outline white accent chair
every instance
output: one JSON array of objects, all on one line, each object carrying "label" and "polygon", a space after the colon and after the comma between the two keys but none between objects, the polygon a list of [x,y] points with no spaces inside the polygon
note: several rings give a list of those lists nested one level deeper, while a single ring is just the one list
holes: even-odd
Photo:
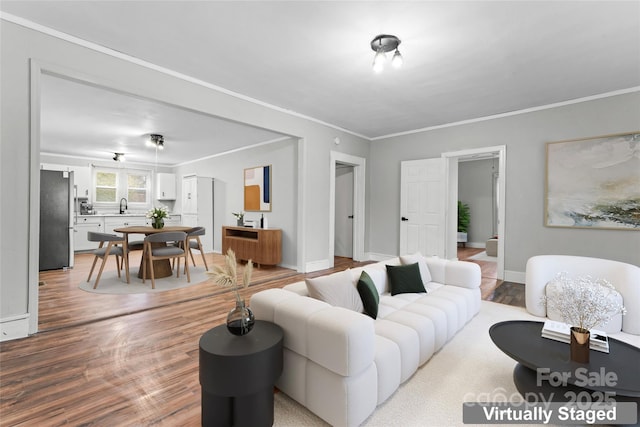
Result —
[{"label": "white accent chair", "polygon": [[[529,259],[526,266],[525,293],[527,311],[535,316],[547,317],[547,311],[545,306],[540,303],[545,291],[546,286],[559,272],[565,272],[572,277],[588,275],[594,278],[607,279],[623,297],[623,304],[627,311],[626,315],[622,316],[621,331],[628,334],[640,335],[640,267],[625,263],[611,260],[578,256],[556,255],[539,255]],[[603,329],[608,333],[615,333],[620,331],[612,331],[605,328],[597,328]]]}]

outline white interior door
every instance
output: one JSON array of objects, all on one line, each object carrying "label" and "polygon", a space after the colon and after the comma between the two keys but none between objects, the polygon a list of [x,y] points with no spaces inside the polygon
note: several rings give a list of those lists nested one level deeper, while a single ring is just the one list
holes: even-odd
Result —
[{"label": "white interior door", "polygon": [[426,256],[434,256],[445,257],[445,203],[446,199],[445,182],[445,160],[441,158],[409,161],[401,162],[401,191],[400,254],[409,254],[419,252]]},{"label": "white interior door", "polygon": [[335,194],[335,239],[334,256],[353,258],[353,222],[354,216],[353,199],[354,167],[349,165],[339,165],[336,169]]}]

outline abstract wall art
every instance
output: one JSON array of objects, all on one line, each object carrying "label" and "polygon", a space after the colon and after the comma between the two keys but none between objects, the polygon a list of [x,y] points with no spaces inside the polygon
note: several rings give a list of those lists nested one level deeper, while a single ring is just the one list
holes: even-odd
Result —
[{"label": "abstract wall art", "polygon": [[545,225],[551,227],[569,227],[632,230],[640,230],[640,131],[636,132],[595,137],[585,139],[551,142],[546,144],[547,164],[545,205],[546,209]]},{"label": "abstract wall art", "polygon": [[271,211],[271,165],[263,166],[244,169],[244,211]]}]

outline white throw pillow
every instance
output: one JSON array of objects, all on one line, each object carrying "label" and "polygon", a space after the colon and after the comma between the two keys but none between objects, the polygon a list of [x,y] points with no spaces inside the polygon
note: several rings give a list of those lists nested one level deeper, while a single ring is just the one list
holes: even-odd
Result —
[{"label": "white throw pillow", "polygon": [[341,272],[334,273],[326,276],[305,279],[305,281],[310,297],[326,302],[331,305],[345,308],[362,313],[364,309],[361,298],[356,288],[353,283],[351,273],[348,269]]},{"label": "white throw pillow", "polygon": [[422,281],[424,285],[432,281],[432,278],[424,257],[420,252],[418,252],[412,255],[408,255],[400,256],[400,260],[402,265],[407,265],[411,264],[418,263],[419,268]]}]

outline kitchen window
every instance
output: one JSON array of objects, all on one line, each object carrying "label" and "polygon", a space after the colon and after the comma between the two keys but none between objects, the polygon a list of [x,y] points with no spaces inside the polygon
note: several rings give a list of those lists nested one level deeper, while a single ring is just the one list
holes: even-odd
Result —
[{"label": "kitchen window", "polygon": [[129,209],[146,209],[150,207],[150,194],[151,172],[147,170],[103,168],[94,168],[94,205],[101,208],[119,207],[119,203],[122,198],[126,198]]}]

